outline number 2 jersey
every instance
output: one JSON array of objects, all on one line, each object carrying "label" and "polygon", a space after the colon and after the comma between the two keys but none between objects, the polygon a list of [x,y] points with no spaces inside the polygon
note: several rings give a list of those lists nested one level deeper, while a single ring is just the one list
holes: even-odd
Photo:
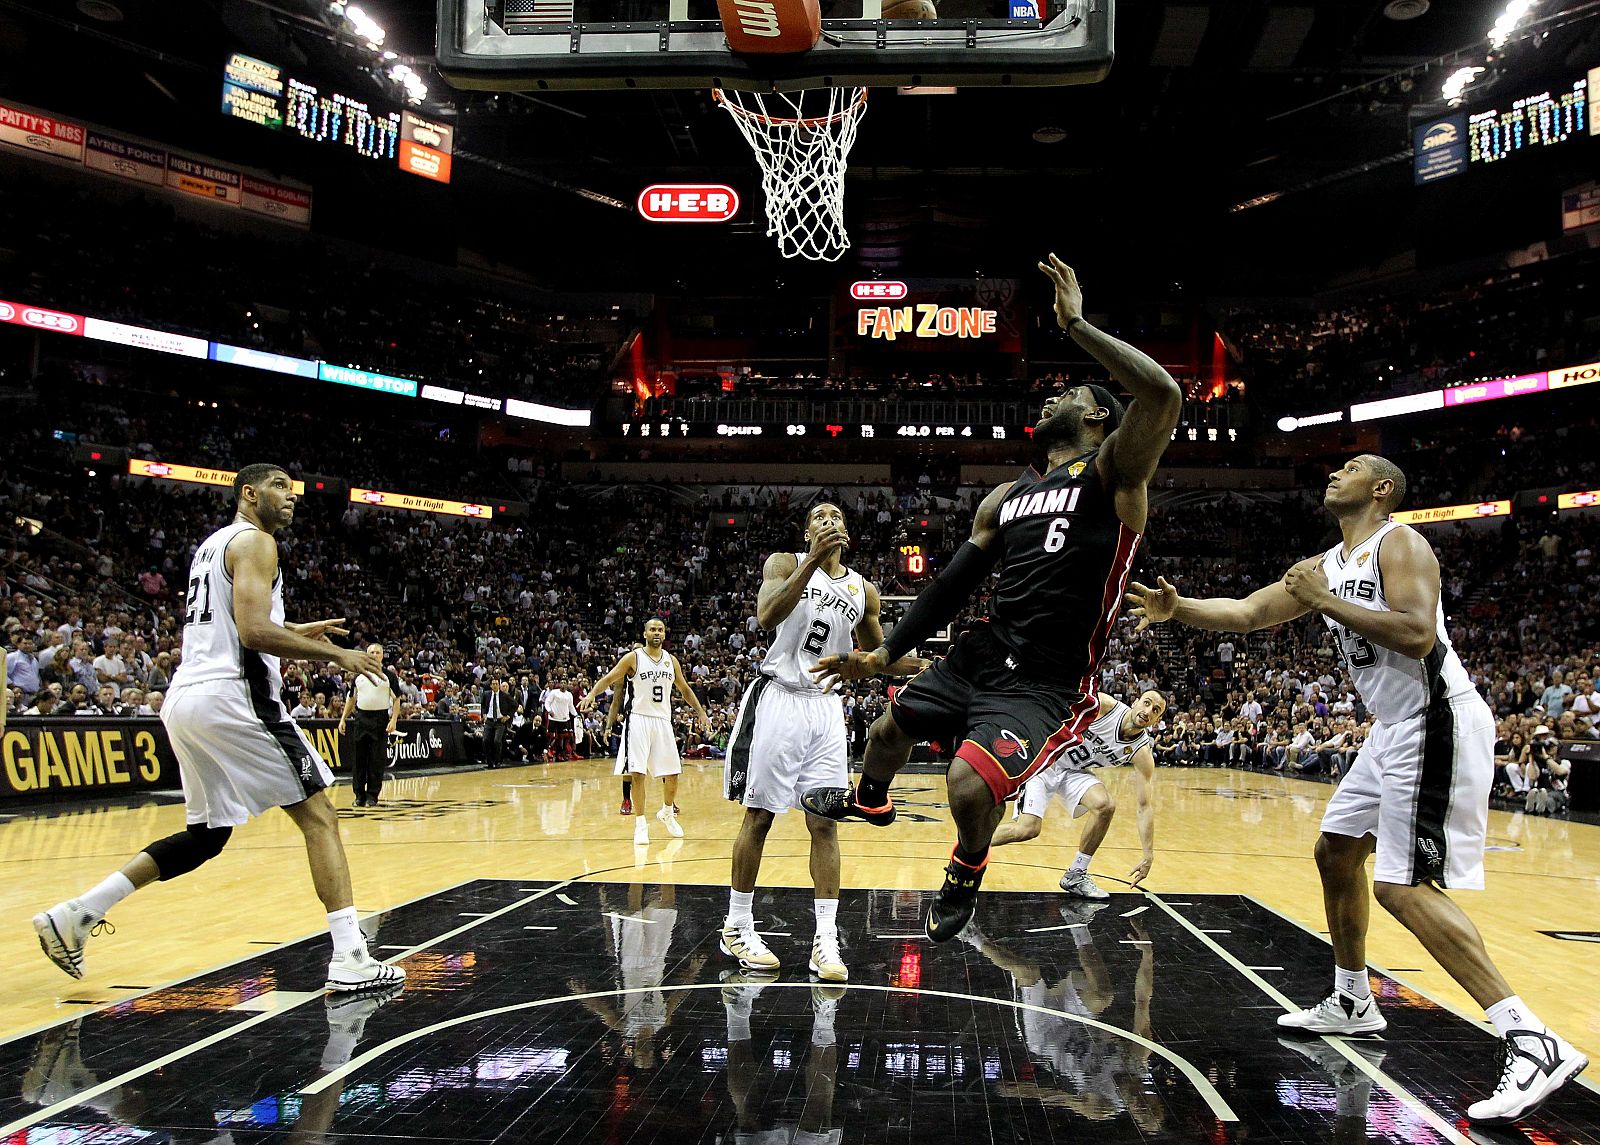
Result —
[{"label": "number 2 jersey", "polygon": [[[1390,725],[1425,711],[1434,698],[1452,699],[1476,691],[1448,638],[1441,600],[1437,608],[1435,647],[1425,659],[1411,658],[1370,641],[1329,617],[1323,617],[1339,644],[1340,651],[1355,686],[1374,719]],[[1409,527],[1388,522],[1346,556],[1342,545],[1336,545],[1323,557],[1323,568],[1332,591],[1343,599],[1371,611],[1391,611],[1385,599],[1379,565],[1379,551],[1384,539],[1397,529]]]},{"label": "number 2 jersey", "polygon": [[[779,625],[761,665],[761,674],[792,691],[822,694],[822,690],[809,670],[823,657],[849,653],[854,645],[853,634],[865,611],[867,583],[860,574],[845,567],[838,578],[831,577],[820,567],[814,571],[794,609]],[[804,562],[805,554],[797,553],[796,562]]]},{"label": "number 2 jersey", "polygon": [[999,507],[998,526],[1002,568],[989,614],[994,632],[1018,661],[1010,667],[1032,680],[1089,695],[1096,689],[1096,674],[1141,536],[1118,518],[1111,491],[1099,475],[1096,450],[1042,473],[1031,467],[1016,479]]},{"label": "number 2 jersey", "polygon": [[[259,716],[269,720],[285,719],[281,704],[282,682],[279,657],[246,648],[241,642],[235,619],[232,576],[227,571],[225,557],[228,546],[239,535],[257,528],[248,522],[235,522],[211,534],[198,546],[191,563],[187,588],[185,623],[182,634],[182,661],[172,681],[172,691],[209,682],[243,679],[249,687],[252,702]],[[271,587],[270,620],[279,626],[284,623],[283,577],[280,569]]]}]

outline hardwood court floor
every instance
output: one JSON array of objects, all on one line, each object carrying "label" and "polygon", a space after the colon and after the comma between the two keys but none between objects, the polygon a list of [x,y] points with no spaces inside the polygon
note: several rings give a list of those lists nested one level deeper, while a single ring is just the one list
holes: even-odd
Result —
[{"label": "hardwood court floor", "polygon": [[[42,958],[28,922],[32,913],[93,883],[150,840],[182,828],[181,806],[150,805],[26,813],[0,822],[0,965],[6,968],[0,1002],[0,1038],[10,1037],[277,946],[325,933],[297,833],[285,817],[275,814],[238,829],[224,856],[182,880],[147,888],[113,912],[117,933],[90,941],[85,980],[72,981]],[[720,797],[721,765],[688,763],[678,797],[686,838],[672,841],[653,817],[648,849],[632,846],[632,821],[618,816],[618,786],[605,760],[390,780],[379,810],[351,809],[349,787],[336,790],[362,914],[385,910],[476,879],[551,882],[575,878],[595,881],[724,886],[739,810]],[[1515,987],[1534,1008],[1600,1062],[1600,943],[1560,940],[1541,932],[1595,932],[1600,926],[1600,827],[1496,812],[1491,814],[1488,890],[1459,896]],[[1209,769],[1164,769],[1158,773],[1157,861],[1147,886],[1173,902],[1188,894],[1243,895],[1314,932],[1322,930],[1321,898],[1310,850],[1329,787],[1273,776]],[[854,824],[841,828],[846,888],[934,888],[952,838],[941,776],[908,775],[896,783],[902,818],[888,830]],[[995,852],[985,890],[1040,891],[1054,901],[1056,880],[1075,850],[1078,829],[1054,808],[1040,839]],[[1369,958],[1436,1000],[1477,1020],[1482,1015],[1406,933],[1375,908]],[[761,882],[767,886],[807,887],[806,829],[797,812],[780,818],[770,836]],[[1111,890],[1138,858],[1130,775],[1101,773],[1124,805],[1093,870]],[[1323,946],[1311,947],[1319,973],[1332,963]]]}]

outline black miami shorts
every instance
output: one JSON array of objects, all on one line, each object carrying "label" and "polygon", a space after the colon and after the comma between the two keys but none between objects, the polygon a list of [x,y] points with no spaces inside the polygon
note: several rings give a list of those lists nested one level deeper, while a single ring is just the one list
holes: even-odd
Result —
[{"label": "black miami shorts", "polygon": [[985,622],[960,635],[948,657],[918,675],[897,693],[890,710],[895,723],[911,738],[959,745],[954,754],[974,768],[988,784],[997,804],[1013,796],[1028,779],[1053,763],[1062,750],[1079,742],[1083,732],[1098,714],[1098,696],[1030,680],[1019,672],[1015,655],[999,639]]}]

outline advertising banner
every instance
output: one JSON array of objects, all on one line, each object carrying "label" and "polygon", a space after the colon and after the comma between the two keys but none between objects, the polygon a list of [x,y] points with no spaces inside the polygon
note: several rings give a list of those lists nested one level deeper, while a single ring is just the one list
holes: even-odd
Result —
[{"label": "advertising banner", "polygon": [[[396,729],[405,737],[397,741],[391,737],[389,748],[389,765],[397,769],[455,765],[468,762],[461,724],[455,721],[427,720],[400,720]],[[338,722],[333,720],[302,720],[298,723],[333,771],[349,773],[350,763],[343,753],[349,738],[338,734]]]},{"label": "advertising banner", "polygon": [[454,130],[452,126],[423,118],[409,111],[401,111],[401,137],[398,156],[399,166],[403,171],[443,183],[450,183]]},{"label": "advertising banner", "polygon": [[1414,185],[1421,185],[1459,174],[1466,170],[1468,161],[1467,142],[1467,118],[1464,112],[1426,121],[1415,126],[1413,132]]},{"label": "advertising banner", "polygon": [[88,132],[84,161],[86,166],[106,174],[157,187],[164,186],[168,165],[168,154],[166,150],[119,138],[115,136],[92,130]]},{"label": "advertising banner", "polygon": [[0,142],[41,154],[45,154],[73,162],[83,162],[86,131],[83,126],[0,101]]},{"label": "advertising banner", "polygon": [[176,155],[168,155],[167,187],[200,198],[236,206],[240,205],[242,176],[239,172],[210,163]]},{"label": "advertising banner", "polygon": [[491,519],[495,511],[491,506],[457,501],[353,487],[349,492],[349,501],[354,504],[388,508],[402,509],[485,520]]},{"label": "advertising banner", "polygon": [[[186,483],[231,487],[236,475],[236,471],[203,468],[144,459],[130,459],[128,463],[128,475],[163,479]],[[298,497],[305,494],[305,483],[300,480],[292,480],[292,490]]]},{"label": "advertising banner", "polygon": [[310,192],[245,175],[242,182],[240,205],[245,210],[301,226],[309,226],[312,201]]},{"label": "advertising banner", "polygon": [[1390,515],[1390,520],[1396,523],[1412,525],[1503,516],[1509,516],[1512,511],[1512,502],[1508,499],[1502,500],[1401,511]]},{"label": "advertising banner", "polygon": [[[835,299],[836,335],[840,342],[856,349],[881,349],[885,351],[990,351],[1012,355],[1021,351],[1021,290],[1017,280],[967,277],[884,283],[841,282]],[[872,292],[879,284],[886,289],[881,294]]]}]

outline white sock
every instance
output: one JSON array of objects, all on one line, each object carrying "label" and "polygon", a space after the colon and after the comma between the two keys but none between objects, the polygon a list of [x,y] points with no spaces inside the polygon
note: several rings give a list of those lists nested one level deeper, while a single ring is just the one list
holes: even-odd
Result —
[{"label": "white sock", "polygon": [[1069,871],[1073,872],[1086,873],[1092,860],[1092,855],[1078,851]]},{"label": "white sock", "polygon": [[327,918],[335,954],[342,954],[364,946],[364,937],[359,926],[356,907],[352,906],[328,914]]},{"label": "white sock", "polygon": [[831,899],[818,898],[813,900],[816,920],[816,931],[819,936],[837,936],[837,925],[836,918],[839,900],[835,898]]},{"label": "white sock", "polygon": [[732,927],[744,926],[753,922],[753,898],[754,892],[740,892],[730,889],[729,902],[729,909],[725,925]]},{"label": "white sock", "polygon": [[78,900],[87,910],[102,918],[115,906],[134,892],[136,888],[126,876],[119,871],[109,876],[89,891],[79,896]]},{"label": "white sock", "polygon": [[1526,1006],[1519,996],[1512,995],[1487,1008],[1485,1013],[1495,1027],[1497,1034],[1503,1038],[1514,1029],[1542,1031],[1547,1028]]},{"label": "white sock", "polygon": [[1338,992],[1351,996],[1359,1000],[1371,997],[1370,983],[1368,973],[1365,968],[1358,970],[1348,970],[1335,966],[1335,985]]}]

